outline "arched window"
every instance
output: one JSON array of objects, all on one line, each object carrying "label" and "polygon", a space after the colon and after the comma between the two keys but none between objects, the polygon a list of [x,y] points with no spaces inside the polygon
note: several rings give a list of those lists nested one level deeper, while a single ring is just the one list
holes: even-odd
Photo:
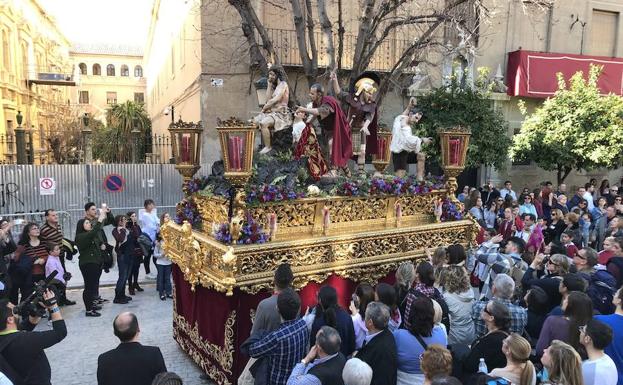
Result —
[{"label": "arched window", "polygon": [[101,75],[101,67],[100,65],[96,63],[97,64],[93,64],[92,69],[92,74],[95,75]]},{"label": "arched window", "polygon": [[107,72],[107,76],[115,76],[115,66],[111,64],[110,64],[106,66]]},{"label": "arched window", "polygon": [[129,69],[127,65],[122,65],[120,71],[120,75],[123,76],[129,76]]},{"label": "arched window", "polygon": [[140,65],[136,65],[134,69],[134,77],[143,77],[143,70],[141,66]]},{"label": "arched window", "polygon": [[85,63],[81,63],[79,64],[80,74],[83,75],[87,75],[87,67]]},{"label": "arched window", "polygon": [[11,57],[9,50],[9,37],[8,33],[4,30],[2,32],[2,44],[3,60],[3,64],[5,68],[5,69],[9,69],[10,65],[10,55]]}]

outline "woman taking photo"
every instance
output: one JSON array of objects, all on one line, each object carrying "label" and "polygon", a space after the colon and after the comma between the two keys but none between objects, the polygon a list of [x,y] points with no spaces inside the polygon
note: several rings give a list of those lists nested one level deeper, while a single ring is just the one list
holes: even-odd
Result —
[{"label": "woman taking photo", "polygon": [[447,341],[445,334],[442,328],[438,326],[434,326],[434,309],[432,300],[426,297],[420,297],[413,302],[409,322],[410,327],[407,329],[399,329],[394,331],[398,360],[397,385],[418,384],[424,383],[424,375],[420,366],[420,357],[429,345],[437,344],[446,347]]},{"label": "woman taking photo", "polygon": [[5,280],[5,293],[9,293],[9,298],[14,304],[18,303],[17,298],[19,294],[19,290],[15,294],[15,301],[13,301],[14,297],[13,288],[14,287],[13,280],[14,269],[12,267],[13,254],[17,248],[11,232],[13,223],[1,218],[0,223],[0,273],[7,274],[7,278]]},{"label": "woman taking photo", "polygon": [[320,288],[317,298],[318,303],[310,314],[314,318],[311,324],[310,341],[310,346],[314,346],[316,342],[316,335],[323,326],[329,326],[337,330],[341,339],[341,343],[340,347],[344,357],[349,357],[355,350],[355,333],[352,321],[347,312],[339,307],[337,300],[337,293],[335,288],[327,285]]},{"label": "woman taking photo", "polygon": [[362,346],[367,334],[367,329],[365,325],[365,312],[369,303],[374,301],[375,296],[375,292],[372,286],[365,283],[363,283],[358,285],[354,293],[353,293],[349,308],[354,329],[356,350],[359,350]]},{"label": "woman taking photo", "polygon": [[394,287],[386,283],[379,283],[375,289],[375,300],[384,304],[389,307],[390,311],[390,317],[388,325],[388,329],[393,332],[395,330],[399,328],[402,323],[401,314],[398,308],[397,303],[397,295]]},{"label": "woman taking photo", "polygon": [[94,303],[97,294],[99,279],[102,269],[102,264],[101,253],[106,247],[102,239],[98,239],[101,235],[102,223],[106,220],[107,211],[100,209],[98,219],[93,223],[88,219],[82,219],[78,221],[75,242],[79,252],[79,267],[83,276],[84,281],[83,300],[85,307],[87,317],[98,317],[102,315],[97,311],[102,308]]},{"label": "woman taking photo", "polygon": [[547,370],[548,375],[548,379],[540,383],[542,384],[561,385],[583,385],[583,380],[581,368],[581,359],[579,355],[573,347],[559,340],[554,340],[549,347],[545,349],[541,358],[541,362]]},{"label": "woman taking photo", "polygon": [[470,344],[474,339],[474,325],[471,316],[471,311],[474,300],[474,293],[469,283],[469,278],[465,269],[460,266],[452,265],[447,267],[444,276],[444,283],[442,288],[443,296],[448,306],[450,319],[450,331],[448,337],[448,345],[460,344]]},{"label": "woman taking photo", "polygon": [[138,237],[143,233],[138,223],[138,217],[136,212],[130,211],[126,215],[129,220],[127,224],[127,227],[129,231],[128,238],[128,248],[130,248],[130,253],[133,257],[132,267],[128,279],[128,290],[130,295],[135,295],[136,291],[140,292],[145,291],[138,284],[139,269],[144,257],[141,249],[138,243]]},{"label": "woman taking photo", "polygon": [[39,239],[40,233],[39,226],[35,223],[29,222],[24,228],[18,242],[17,248],[14,254],[14,262],[19,266],[25,266],[28,264],[30,267],[29,281],[27,278],[24,282],[24,291],[22,295],[28,296],[32,291],[35,283],[45,279],[45,265],[47,261],[48,253],[45,244]]},{"label": "woman taking photo", "polygon": [[415,270],[414,266],[412,262],[408,261],[400,264],[395,274],[396,278],[396,282],[394,287],[397,295],[397,302],[399,305],[399,310],[401,314],[404,314],[404,306],[401,307],[406,296],[409,290],[412,286],[415,280]]},{"label": "woman taking photo", "polygon": [[530,344],[527,340],[516,333],[513,333],[503,340],[502,351],[506,358],[506,367],[493,369],[489,374],[495,377],[501,377],[509,381],[513,384],[520,385],[536,385],[536,372],[534,366],[530,360],[531,348]]}]

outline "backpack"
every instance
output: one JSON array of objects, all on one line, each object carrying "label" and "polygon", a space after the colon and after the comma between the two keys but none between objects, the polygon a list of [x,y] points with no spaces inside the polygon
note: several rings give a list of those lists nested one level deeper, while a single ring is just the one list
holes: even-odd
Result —
[{"label": "backpack", "polygon": [[527,268],[523,268],[525,264],[523,260],[516,260],[509,256],[507,258],[509,262],[510,268],[509,272],[507,274],[514,280],[515,284],[514,298],[523,298],[523,291],[521,283],[524,275]]},{"label": "backpack", "polygon": [[608,265],[610,264],[614,264],[619,270],[619,277],[617,281],[616,280],[615,288],[618,288],[622,286],[623,282],[623,257],[613,257],[608,261]]},{"label": "backpack", "polygon": [[24,379],[9,365],[4,356],[4,349],[12,343],[18,336],[19,332],[15,333],[9,334],[3,337],[0,343],[0,372],[2,373],[13,382],[14,385],[25,385]]},{"label": "backpack", "polygon": [[613,297],[616,291],[616,280],[610,273],[604,270],[599,270],[588,277],[588,282],[589,284],[586,293],[591,299],[593,303],[594,309],[600,312],[600,314],[611,314],[614,312],[615,308],[612,303]]}]

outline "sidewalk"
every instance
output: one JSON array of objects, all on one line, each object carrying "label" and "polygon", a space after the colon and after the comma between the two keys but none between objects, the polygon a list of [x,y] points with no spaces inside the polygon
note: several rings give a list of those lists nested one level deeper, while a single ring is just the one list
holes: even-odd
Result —
[{"label": "sidewalk", "polygon": [[[83,288],[84,282],[82,275],[79,268],[78,257],[75,255],[72,261],[66,261],[65,264],[66,270],[72,274],[72,278],[68,283],[68,289],[76,289]],[[118,268],[115,262],[115,266],[107,273],[103,272],[100,281],[100,287],[113,286],[116,284],[118,276]],[[139,284],[148,283],[155,283],[155,280],[150,280],[145,278],[145,273],[144,268],[141,264],[139,271]],[[156,274],[156,268],[152,262],[150,266],[152,274]]]}]

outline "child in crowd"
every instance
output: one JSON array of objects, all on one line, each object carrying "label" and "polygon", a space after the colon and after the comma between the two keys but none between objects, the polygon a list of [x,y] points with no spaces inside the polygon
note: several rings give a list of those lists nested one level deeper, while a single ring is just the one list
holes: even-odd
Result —
[{"label": "child in crowd", "polygon": [[583,213],[580,219],[580,228],[582,232],[582,248],[589,247],[591,240],[591,231],[592,215],[589,212]]},{"label": "child in crowd", "polygon": [[156,258],[157,276],[157,289],[161,300],[165,301],[167,297],[172,299],[171,272],[171,265],[172,263],[169,257],[165,255],[162,249],[162,239],[159,233],[156,235],[156,239],[153,257]]},{"label": "child in crowd", "polygon": [[46,249],[48,253],[48,256],[45,267],[45,274],[47,278],[56,269],[57,273],[51,283],[56,289],[58,296],[58,302],[60,306],[69,305],[75,305],[77,302],[67,300],[66,295],[66,281],[67,275],[60,261],[61,247],[59,244],[51,243],[46,244]]},{"label": "child in crowd", "polygon": [[447,333],[446,326],[442,323],[443,311],[440,304],[435,300],[432,300],[433,304],[434,312],[434,326],[436,326],[440,327],[443,331],[445,337],[447,340]]},{"label": "child in crowd", "polygon": [[577,246],[573,243],[573,232],[569,230],[566,230],[562,233],[561,238],[561,242],[565,248],[566,249],[566,253],[569,258],[573,258],[577,252],[578,250]]}]

